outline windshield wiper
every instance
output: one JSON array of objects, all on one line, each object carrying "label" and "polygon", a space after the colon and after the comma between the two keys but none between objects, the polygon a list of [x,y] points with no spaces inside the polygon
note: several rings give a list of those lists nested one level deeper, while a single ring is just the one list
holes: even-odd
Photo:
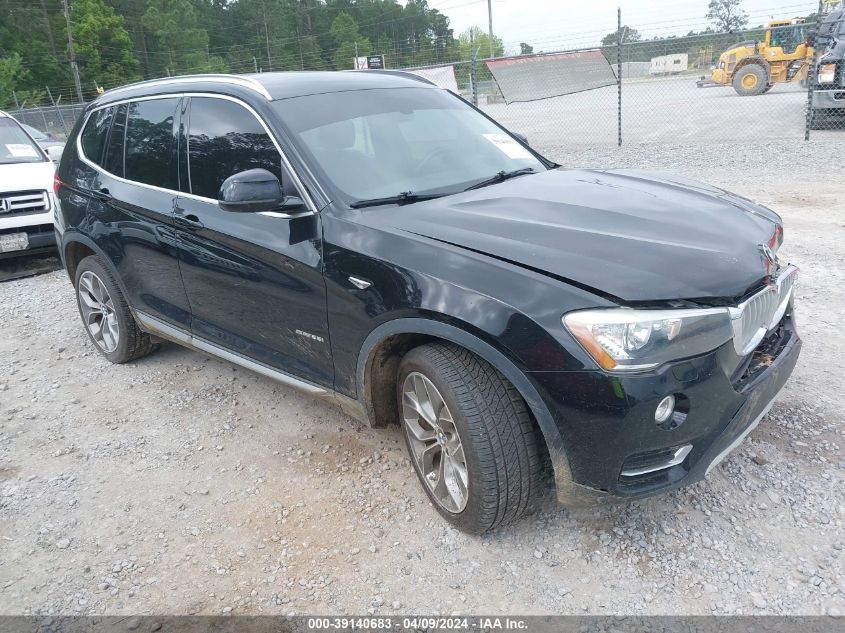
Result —
[{"label": "windshield wiper", "polygon": [[353,202],[348,206],[354,209],[392,204],[403,205],[442,197],[447,194],[440,193],[436,194],[415,194],[409,191],[405,191],[394,196],[379,198],[361,200]]},{"label": "windshield wiper", "polygon": [[465,189],[464,191],[468,191],[477,189],[502,182],[515,177],[528,174],[535,172],[534,168],[528,167],[510,171],[501,171],[490,178],[481,181]]}]

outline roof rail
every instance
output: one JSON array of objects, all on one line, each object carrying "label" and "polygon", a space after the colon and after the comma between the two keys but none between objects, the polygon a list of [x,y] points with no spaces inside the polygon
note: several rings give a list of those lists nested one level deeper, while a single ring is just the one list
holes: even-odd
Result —
[{"label": "roof rail", "polygon": [[361,72],[385,74],[403,77],[435,86],[437,86],[437,84],[429,79],[408,71],[387,69],[362,69],[356,72]]},{"label": "roof rail", "polygon": [[171,85],[181,83],[199,81],[205,81],[237,85],[257,92],[268,100],[272,99],[271,95],[261,83],[251,77],[229,74],[196,74],[171,77],[141,81],[128,84],[107,91],[103,94],[112,95],[127,89],[138,87],[161,85]]}]

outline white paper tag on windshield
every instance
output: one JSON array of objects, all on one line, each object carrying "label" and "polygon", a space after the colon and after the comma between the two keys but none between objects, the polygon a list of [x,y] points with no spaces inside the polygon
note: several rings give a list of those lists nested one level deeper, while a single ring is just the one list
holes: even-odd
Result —
[{"label": "white paper tag on windshield", "polygon": [[5,146],[7,150],[12,157],[38,157],[37,151],[29,144],[6,144]]},{"label": "white paper tag on windshield", "polygon": [[532,158],[531,153],[516,141],[505,134],[483,134],[484,137],[510,158],[515,159],[528,159]]}]

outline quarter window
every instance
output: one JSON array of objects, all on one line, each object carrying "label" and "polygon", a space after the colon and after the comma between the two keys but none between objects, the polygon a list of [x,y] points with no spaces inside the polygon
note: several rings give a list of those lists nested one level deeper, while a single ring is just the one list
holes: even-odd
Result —
[{"label": "quarter window", "polygon": [[173,128],[178,98],[163,98],[129,103],[126,127],[125,162],[125,177],[130,180],[173,190],[177,190],[177,172],[174,153],[175,137]]},{"label": "quarter window", "polygon": [[100,166],[102,163],[103,152],[114,112],[114,107],[108,107],[96,111],[90,116],[81,135],[81,142],[83,151],[86,158]]},{"label": "quarter window", "polygon": [[191,193],[216,200],[223,180],[238,172],[255,168],[267,169],[281,179],[281,157],[272,140],[255,116],[241,105],[227,100],[203,97],[191,97],[188,150]]}]

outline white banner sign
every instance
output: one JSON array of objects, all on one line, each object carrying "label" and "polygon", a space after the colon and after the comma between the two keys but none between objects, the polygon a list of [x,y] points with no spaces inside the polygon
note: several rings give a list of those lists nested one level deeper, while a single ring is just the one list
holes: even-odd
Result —
[{"label": "white banner sign", "polygon": [[408,71],[431,81],[440,87],[450,90],[456,93],[458,92],[458,88],[454,68],[454,66],[451,65],[429,68],[411,70]]}]

